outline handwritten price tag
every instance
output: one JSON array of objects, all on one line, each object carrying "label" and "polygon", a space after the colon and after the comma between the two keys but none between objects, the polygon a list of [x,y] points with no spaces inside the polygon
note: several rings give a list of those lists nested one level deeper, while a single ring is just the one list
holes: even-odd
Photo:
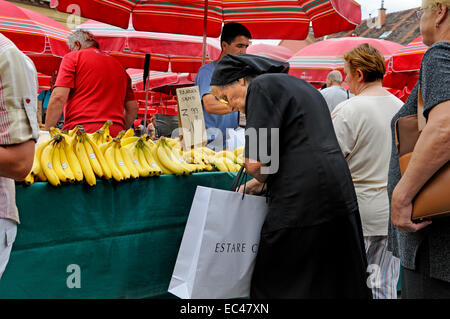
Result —
[{"label": "handwritten price tag", "polygon": [[180,140],[182,141],[184,149],[189,149],[193,146],[203,146],[207,144],[207,139],[203,111],[198,86],[180,88],[176,89],[179,110],[180,128]]}]

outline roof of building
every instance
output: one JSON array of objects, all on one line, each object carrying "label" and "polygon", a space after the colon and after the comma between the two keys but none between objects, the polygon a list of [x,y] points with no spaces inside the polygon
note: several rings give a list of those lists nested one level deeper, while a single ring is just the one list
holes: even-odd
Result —
[{"label": "roof of building", "polygon": [[410,9],[391,13],[386,13],[386,19],[384,24],[380,27],[376,25],[377,17],[364,20],[362,22],[355,30],[336,33],[326,37],[328,38],[336,38],[354,35],[361,37],[374,38],[382,39],[392,41],[404,45],[409,43],[420,36],[419,20],[415,13],[419,8]]}]

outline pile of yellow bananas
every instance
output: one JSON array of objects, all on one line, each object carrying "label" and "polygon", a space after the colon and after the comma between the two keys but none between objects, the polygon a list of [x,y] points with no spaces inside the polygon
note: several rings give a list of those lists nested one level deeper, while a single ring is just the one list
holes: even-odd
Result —
[{"label": "pile of yellow bananas", "polygon": [[206,147],[194,148],[188,151],[183,151],[179,139],[164,138],[154,141],[147,135],[135,136],[136,132],[132,129],[120,133],[116,138],[112,138],[109,133],[109,126],[113,123],[108,121],[101,129],[94,133],[86,133],[80,125],[70,131],[62,132],[54,128],[50,130],[50,139],[42,142],[37,145],[32,169],[25,179],[25,184],[30,185],[36,181],[48,181],[51,185],[58,186],[64,183],[70,183],[84,180],[91,186],[95,185],[98,178],[113,179],[117,181],[166,174],[173,174],[182,175],[196,172],[217,170],[227,172],[237,172],[243,164],[243,147],[237,149],[233,152],[227,151],[216,152]]}]

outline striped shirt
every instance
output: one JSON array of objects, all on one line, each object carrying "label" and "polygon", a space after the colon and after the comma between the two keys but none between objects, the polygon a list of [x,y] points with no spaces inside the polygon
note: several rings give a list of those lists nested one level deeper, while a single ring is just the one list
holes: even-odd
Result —
[{"label": "striped shirt", "polygon": [[[32,61],[15,46],[11,41],[0,33],[0,145],[4,146],[22,143],[32,139],[37,140],[39,136],[39,129],[36,112],[37,108],[37,73]],[[0,218],[10,219],[19,222],[18,212],[15,201],[15,187],[14,180],[0,176]]]}]

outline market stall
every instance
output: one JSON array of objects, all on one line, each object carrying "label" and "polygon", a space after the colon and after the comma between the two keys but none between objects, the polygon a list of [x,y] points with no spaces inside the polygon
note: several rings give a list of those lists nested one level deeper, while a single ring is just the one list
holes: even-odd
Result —
[{"label": "market stall", "polygon": [[0,282],[0,298],[88,298],[145,298],[172,297],[167,291],[192,201],[197,185],[226,189],[231,186],[235,174],[224,172],[207,172],[183,176],[169,175],[118,182],[111,180],[98,180],[95,187],[90,187],[84,182],[55,187],[48,183],[38,182],[30,186],[16,185],[16,197],[21,221],[8,265]]}]

